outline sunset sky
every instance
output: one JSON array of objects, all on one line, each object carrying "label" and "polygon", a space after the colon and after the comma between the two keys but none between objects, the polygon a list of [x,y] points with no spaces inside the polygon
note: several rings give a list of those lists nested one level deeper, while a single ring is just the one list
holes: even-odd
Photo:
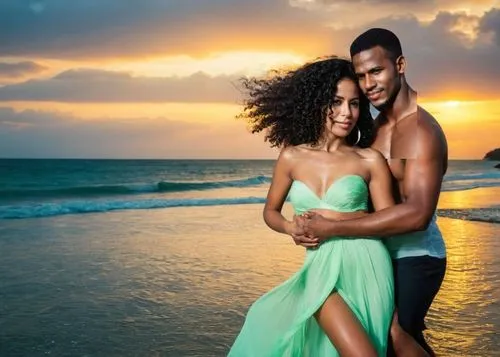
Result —
[{"label": "sunset sky", "polygon": [[436,116],[448,136],[451,159],[480,159],[488,151],[500,145],[500,1],[424,0],[152,0],[131,1],[115,0],[49,0],[45,1],[1,0],[0,5],[0,157],[137,158],[275,158],[276,150],[269,149],[260,136],[249,135],[245,123],[234,118],[241,109],[241,98],[236,86],[238,78],[244,75],[260,75],[272,68],[299,64],[320,56],[334,54],[347,57],[350,43],[358,34],[371,27],[384,27],[392,30],[400,37],[408,63],[407,76],[410,83],[418,92],[420,104]]}]

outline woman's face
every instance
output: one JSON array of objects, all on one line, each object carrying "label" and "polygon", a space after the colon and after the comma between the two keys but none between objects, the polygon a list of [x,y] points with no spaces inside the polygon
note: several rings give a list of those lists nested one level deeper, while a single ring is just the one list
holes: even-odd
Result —
[{"label": "woman's face", "polygon": [[335,136],[344,138],[349,135],[353,128],[356,124],[359,117],[359,108],[360,104],[358,86],[350,79],[343,79],[338,82],[337,91],[327,117],[326,126],[326,130],[330,131]]}]

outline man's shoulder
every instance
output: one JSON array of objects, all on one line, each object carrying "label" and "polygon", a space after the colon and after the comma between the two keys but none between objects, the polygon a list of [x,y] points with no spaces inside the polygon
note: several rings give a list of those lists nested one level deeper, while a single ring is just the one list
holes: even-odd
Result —
[{"label": "man's shoulder", "polygon": [[419,133],[425,134],[436,137],[444,137],[444,132],[442,128],[436,118],[430,113],[419,105],[417,111],[418,129]]},{"label": "man's shoulder", "polygon": [[417,147],[419,148],[418,152],[425,157],[427,152],[429,156],[435,158],[437,152],[439,158],[447,156],[447,141],[443,130],[434,116],[426,110],[419,106],[418,109],[418,122],[417,135],[414,136],[418,142]]},{"label": "man's shoulder", "polygon": [[416,118],[419,120],[427,122],[437,122],[436,118],[429,112],[427,110],[420,106],[417,107]]}]

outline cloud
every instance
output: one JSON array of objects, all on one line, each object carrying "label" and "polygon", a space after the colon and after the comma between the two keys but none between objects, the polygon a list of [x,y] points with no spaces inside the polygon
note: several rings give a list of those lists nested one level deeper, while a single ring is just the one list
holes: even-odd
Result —
[{"label": "cloud", "polygon": [[0,84],[7,84],[22,80],[31,75],[35,75],[40,73],[48,69],[48,68],[42,65],[36,63],[32,61],[24,61],[22,62],[13,63],[7,62],[0,62]]},{"label": "cloud", "polygon": [[373,12],[377,12],[383,15],[388,6],[394,9],[393,15],[406,15],[420,11],[426,11],[428,15],[434,15],[440,11],[447,11],[453,9],[462,9],[467,8],[472,12],[479,11],[481,12],[499,4],[499,2],[494,0],[475,0],[473,3],[469,0],[379,0],[289,0],[290,5],[298,7],[304,7],[310,9],[322,9],[320,10],[336,9],[349,10],[367,6],[372,8]]},{"label": "cloud", "polygon": [[61,113],[27,110],[18,112],[6,107],[0,109],[0,157],[34,158],[197,158],[275,158],[277,153],[267,147],[260,136],[248,134],[245,124],[232,118],[227,118],[226,124],[217,126],[209,124],[190,123],[164,118],[127,118],[82,120],[77,117]]},{"label": "cloud", "polygon": [[479,28],[482,33],[492,33],[497,45],[500,46],[500,9],[493,9],[488,11],[481,20]]},{"label": "cloud", "polygon": [[28,74],[34,74],[39,73],[47,69],[47,67],[43,66],[31,61],[23,61],[25,62],[9,63],[4,63],[0,62],[0,78],[18,78],[24,76]]},{"label": "cloud", "polygon": [[468,0],[359,0],[289,0],[291,6],[305,9],[313,13],[318,17],[325,19],[328,26],[333,29],[349,29],[365,26],[370,23],[389,16],[395,18],[413,16],[420,21],[426,22],[431,20],[440,12],[449,12],[466,11],[470,15],[480,16],[486,11],[496,6],[500,6],[500,0],[479,0],[472,2]]},{"label": "cloud", "polygon": [[36,14],[42,13],[45,9],[46,8],[46,4],[43,2],[32,2],[29,4],[29,8]]},{"label": "cloud", "polygon": [[[490,36],[492,29],[483,23],[489,19],[496,18],[498,10],[494,9],[479,17],[462,13],[454,13],[440,12],[433,21],[426,23],[419,22],[416,18],[411,16],[403,18],[385,18],[370,25],[388,28],[392,30],[400,37],[405,55],[408,61],[408,77],[422,96],[438,98],[444,96],[448,98],[467,100],[493,99],[500,97],[500,91],[495,79],[500,77],[500,68],[497,64],[500,53],[500,47],[491,41]],[[464,23],[471,25],[477,36],[470,38],[468,34],[460,31]]]},{"label": "cloud", "polygon": [[412,14],[421,21],[431,20],[441,11],[452,11],[463,8],[469,9],[469,15],[479,16],[496,4],[500,5],[500,0],[479,0],[472,3],[467,0],[403,0],[358,0],[354,1],[312,0],[219,0],[204,1],[190,0],[177,1],[144,0],[139,7],[119,0],[110,0],[90,3],[86,0],[67,1],[63,0],[35,1],[3,0],[0,4],[0,56],[16,56],[75,60],[140,58],[144,57],[186,55],[197,57],[228,51],[271,51],[298,52],[312,56],[322,55],[331,43],[339,41],[335,30],[346,30],[360,28],[389,15],[396,18]]},{"label": "cloud", "polygon": [[205,55],[214,51],[238,50],[251,48],[275,50],[278,43],[280,47],[293,47],[308,51],[320,49],[327,39],[327,31],[314,15],[300,9],[290,7],[285,0],[221,0],[201,1],[191,0],[173,1],[150,0],[141,2],[140,6],[131,6],[120,0],[112,0],[90,3],[86,0],[38,2],[35,8],[43,11],[34,11],[32,5],[16,0],[5,0],[0,3],[0,56],[31,56],[41,58],[75,59],[141,57],[147,55],[171,55],[186,54],[194,56]]},{"label": "cloud", "polygon": [[[500,98],[500,92],[495,79],[500,76],[500,68],[497,64],[497,60],[500,56],[499,34],[500,10],[493,9],[481,16],[458,13],[441,12],[430,22],[421,22],[413,16],[399,17],[389,17],[375,21],[363,27],[333,31],[336,41],[332,41],[324,53],[332,53],[346,56],[351,40],[368,27],[385,27],[394,31],[401,39],[404,53],[408,61],[407,77],[422,97],[456,100],[475,100]],[[29,81],[0,88],[0,101],[41,101],[74,102],[216,102],[241,103],[240,93],[237,88],[237,76],[217,76],[213,77],[200,73],[181,78],[173,77],[160,78],[134,77],[127,73],[88,69],[66,71],[50,79]]]},{"label": "cloud", "polygon": [[345,5],[354,3],[358,4],[363,3],[374,5],[392,3],[392,4],[405,3],[415,4],[416,3],[424,3],[433,4],[435,0],[317,0],[313,1],[309,0],[298,0],[297,3],[301,2],[306,4],[313,2],[322,5],[337,5],[341,4]]},{"label": "cloud", "polygon": [[67,70],[52,78],[41,80],[33,80],[18,84],[8,85],[0,88],[0,101],[36,101],[112,103],[117,102],[149,102],[153,103],[164,102],[228,102],[235,103],[241,100],[237,88],[238,76],[223,76],[211,77],[202,73],[198,73],[188,77],[179,78],[175,77],[163,78],[133,77],[127,73],[91,69]]},{"label": "cloud", "polygon": [[[155,0],[146,1],[139,7],[125,7],[121,1],[111,0],[92,6],[80,0],[70,3],[60,0],[35,2],[43,5],[43,11],[34,12],[28,5],[12,0],[0,3],[0,54],[66,58],[117,58],[121,56],[172,55],[184,54],[206,58],[217,53],[234,50],[296,51],[309,58],[327,54],[347,56],[350,43],[360,33],[370,27],[378,26],[393,29],[402,40],[404,52],[409,62],[408,76],[420,94],[426,97],[442,97],[450,99],[468,99],[497,98],[500,93],[495,81],[500,70],[496,63],[500,55],[500,8],[494,8],[481,12],[500,1],[480,0],[469,6],[470,12],[450,12],[443,9],[468,5],[465,0],[425,0],[401,3],[395,0],[313,1],[216,0],[205,2],[190,0],[175,2]],[[95,72],[88,70],[69,71],[53,78],[0,87],[0,101],[19,100],[76,102],[160,102],[165,101],[198,102],[238,102],[238,94],[233,85],[235,76],[208,77],[199,73],[185,78],[159,78],[133,77],[125,73]],[[321,11],[304,8],[307,4],[321,6]],[[423,22],[422,14],[432,15]]]}]

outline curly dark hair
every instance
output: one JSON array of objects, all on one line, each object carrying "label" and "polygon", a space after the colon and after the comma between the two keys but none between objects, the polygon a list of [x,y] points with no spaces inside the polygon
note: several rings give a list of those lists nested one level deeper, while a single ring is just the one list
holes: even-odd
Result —
[{"label": "curly dark hair", "polygon": [[[324,131],[327,115],[333,103],[339,81],[343,79],[350,79],[357,84],[357,78],[350,61],[336,57],[327,57],[306,64],[294,70],[282,71],[273,70],[268,78],[242,78],[242,84],[248,95],[243,112],[236,117],[248,120],[252,134],[266,130],[265,140],[270,142],[272,147],[306,144],[316,145]],[[370,113],[368,100],[360,92],[360,116],[355,127],[345,140],[350,145],[354,145],[358,138],[358,127],[361,133],[361,139],[356,145],[360,147],[369,147],[374,139],[373,121]]]}]

